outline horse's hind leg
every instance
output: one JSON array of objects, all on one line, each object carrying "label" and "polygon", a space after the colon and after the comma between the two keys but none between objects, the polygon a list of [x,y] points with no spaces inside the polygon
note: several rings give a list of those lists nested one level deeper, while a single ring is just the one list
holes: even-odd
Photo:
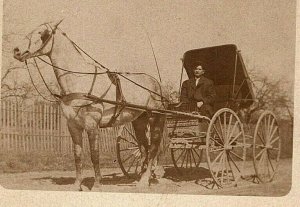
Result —
[{"label": "horse's hind leg", "polygon": [[82,177],[82,154],[82,136],[83,128],[77,125],[73,122],[69,120],[68,123],[68,128],[73,141],[73,147],[75,161],[76,171],[76,175],[75,186],[78,187],[78,190],[83,190],[81,189]]},{"label": "horse's hind leg", "polygon": [[97,129],[92,130],[88,131],[88,135],[90,148],[91,154],[91,160],[93,164],[95,175],[95,181],[94,186],[95,186],[99,185],[101,181],[101,177],[99,161],[99,138],[98,136],[99,134]]},{"label": "horse's hind leg", "polygon": [[143,146],[144,147],[140,149],[145,151],[143,152],[142,153],[142,158],[144,159],[142,163],[142,168],[141,172],[143,173],[147,167],[148,163],[148,140],[146,136],[146,132],[148,121],[148,117],[146,113],[144,113],[135,120],[132,123],[136,136],[138,140],[138,144]]},{"label": "horse's hind leg", "polygon": [[164,124],[164,117],[160,116],[154,116],[149,119],[150,127],[151,141],[151,145],[149,151],[149,160],[148,164],[147,169],[143,175],[142,173],[142,176],[137,186],[140,187],[144,187],[148,185],[149,185],[149,181],[151,174],[151,169],[153,165],[157,158],[161,141],[163,132]]}]

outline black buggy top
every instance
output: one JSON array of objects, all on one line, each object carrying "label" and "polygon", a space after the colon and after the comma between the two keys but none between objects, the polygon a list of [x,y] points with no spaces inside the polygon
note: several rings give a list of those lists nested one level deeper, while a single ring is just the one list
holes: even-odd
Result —
[{"label": "black buggy top", "polygon": [[242,57],[239,50],[237,49],[236,45],[230,44],[224,45],[190,50],[184,53],[183,58],[183,66],[185,69],[189,78],[190,79],[194,77],[193,70],[196,66],[200,64],[204,67],[206,71],[204,76],[212,80],[214,83],[217,95],[217,99],[215,102],[215,110],[225,107],[229,107],[230,108],[234,106],[236,107],[243,108],[249,107],[254,101],[254,95],[249,77],[246,70]]}]

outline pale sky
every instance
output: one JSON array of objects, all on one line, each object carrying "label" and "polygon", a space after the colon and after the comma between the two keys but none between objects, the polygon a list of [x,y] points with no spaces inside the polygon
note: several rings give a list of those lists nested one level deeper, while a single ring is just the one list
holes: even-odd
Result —
[{"label": "pale sky", "polygon": [[[221,1],[201,0],[167,0],[163,1],[155,0],[108,1],[91,0],[85,1],[77,0],[53,1],[37,0],[10,0],[4,2],[4,35],[13,32],[24,35],[40,24],[49,21],[64,19],[60,27],[72,39],[100,62],[110,68],[122,71],[142,71],[158,77],[154,59],[146,32],[149,34],[154,50],[163,81],[169,81],[177,85],[179,84],[181,68],[181,58],[184,52],[191,49],[213,46],[223,44],[236,44],[241,51],[247,69],[254,68],[273,79],[284,78],[292,87],[294,76],[295,60],[296,1],[290,0],[226,0]],[[11,49],[15,46],[18,35],[11,39]],[[4,56],[3,64],[13,60]]]}]

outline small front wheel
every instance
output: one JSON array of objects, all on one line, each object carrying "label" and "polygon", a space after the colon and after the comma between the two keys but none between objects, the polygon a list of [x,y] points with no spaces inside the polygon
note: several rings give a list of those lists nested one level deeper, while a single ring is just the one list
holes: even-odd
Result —
[{"label": "small front wheel", "polygon": [[131,127],[127,126],[121,126],[121,132],[120,132],[116,142],[117,156],[118,162],[122,171],[126,177],[131,178],[135,178],[141,173],[142,159],[141,147],[138,143],[138,140],[135,135],[134,131]]}]

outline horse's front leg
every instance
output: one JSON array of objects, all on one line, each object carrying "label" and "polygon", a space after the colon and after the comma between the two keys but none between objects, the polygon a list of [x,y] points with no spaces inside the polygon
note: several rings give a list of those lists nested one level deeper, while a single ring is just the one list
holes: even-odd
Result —
[{"label": "horse's front leg", "polygon": [[69,131],[72,138],[73,144],[74,149],[73,147],[75,161],[76,173],[76,179],[74,184],[78,190],[82,191],[81,184],[83,179],[82,178],[82,138],[83,128],[78,125],[72,121],[70,120],[67,121]]},{"label": "horse's front leg", "polygon": [[92,130],[88,131],[88,135],[90,148],[91,156],[91,160],[93,164],[95,174],[95,178],[94,187],[99,186],[102,177],[101,176],[99,160],[99,134],[97,129]]}]

